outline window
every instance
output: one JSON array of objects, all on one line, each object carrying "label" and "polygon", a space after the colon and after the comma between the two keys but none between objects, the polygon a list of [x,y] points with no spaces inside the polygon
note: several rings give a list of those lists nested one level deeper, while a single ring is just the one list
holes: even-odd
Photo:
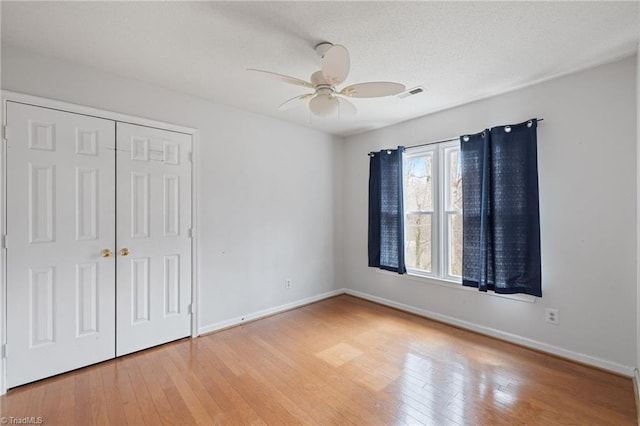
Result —
[{"label": "window", "polygon": [[405,260],[408,273],[416,275],[461,281],[462,265],[462,182],[459,161],[459,141],[444,143],[405,150],[403,165],[404,174],[403,178],[405,238]]}]

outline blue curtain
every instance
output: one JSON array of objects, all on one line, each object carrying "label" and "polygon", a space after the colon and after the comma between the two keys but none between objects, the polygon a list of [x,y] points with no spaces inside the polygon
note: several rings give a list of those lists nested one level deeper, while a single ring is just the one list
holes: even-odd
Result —
[{"label": "blue curtain", "polygon": [[505,294],[522,293],[541,297],[541,271],[539,205],[537,161],[537,120],[533,119],[517,125],[495,127],[474,135],[461,136],[461,167],[463,190],[463,285],[477,288],[481,291],[491,290]]},{"label": "blue curtain", "polygon": [[404,257],[404,223],[402,182],[403,184],[402,157],[404,147],[399,146],[397,150],[385,150],[370,154],[369,198],[368,259],[368,266],[393,271],[402,274],[406,273]]}]

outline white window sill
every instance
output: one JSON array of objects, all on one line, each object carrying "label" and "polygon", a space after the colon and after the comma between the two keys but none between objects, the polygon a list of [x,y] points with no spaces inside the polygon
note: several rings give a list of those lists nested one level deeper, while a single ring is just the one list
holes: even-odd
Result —
[{"label": "white window sill", "polygon": [[403,279],[407,279],[432,285],[436,285],[464,291],[471,291],[486,296],[503,298],[528,303],[535,303],[537,298],[534,296],[523,294],[500,294],[492,291],[482,292],[479,291],[475,288],[463,286],[461,282],[457,281],[434,277],[429,277],[415,274],[415,273],[400,274],[393,272],[375,268],[376,272],[386,275],[393,276]]}]

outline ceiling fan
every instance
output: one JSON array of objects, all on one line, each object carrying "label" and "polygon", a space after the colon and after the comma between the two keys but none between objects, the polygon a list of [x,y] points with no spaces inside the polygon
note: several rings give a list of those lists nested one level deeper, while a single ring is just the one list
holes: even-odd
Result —
[{"label": "ceiling fan", "polygon": [[285,110],[297,106],[308,100],[308,107],[313,114],[319,116],[328,116],[337,111],[348,114],[355,114],[357,110],[354,104],[345,98],[369,98],[389,96],[397,94],[405,90],[405,86],[401,84],[392,82],[369,82],[350,85],[340,90],[336,87],[345,81],[350,69],[350,59],[348,50],[343,46],[325,42],[317,44],[314,49],[321,59],[321,70],[314,72],[310,78],[310,82],[293,77],[257,69],[248,69],[248,71],[257,72],[276,80],[314,90],[313,93],[308,93],[297,96],[286,101],[280,105],[278,109]]}]

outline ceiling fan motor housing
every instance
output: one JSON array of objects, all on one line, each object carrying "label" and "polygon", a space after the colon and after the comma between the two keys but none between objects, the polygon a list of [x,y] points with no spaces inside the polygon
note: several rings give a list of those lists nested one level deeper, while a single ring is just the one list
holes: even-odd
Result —
[{"label": "ceiling fan motor housing", "polygon": [[323,58],[328,50],[333,46],[333,43],[327,42],[319,42],[314,48],[315,51],[320,58]]},{"label": "ceiling fan motor housing", "polygon": [[329,85],[329,84],[325,79],[322,71],[320,70],[315,72],[311,75],[310,80],[313,86],[317,87],[321,85]]},{"label": "ceiling fan motor housing", "polygon": [[319,95],[325,95],[330,96],[328,95],[333,95],[335,92],[334,88],[328,85],[321,85],[316,87],[316,94]]}]

